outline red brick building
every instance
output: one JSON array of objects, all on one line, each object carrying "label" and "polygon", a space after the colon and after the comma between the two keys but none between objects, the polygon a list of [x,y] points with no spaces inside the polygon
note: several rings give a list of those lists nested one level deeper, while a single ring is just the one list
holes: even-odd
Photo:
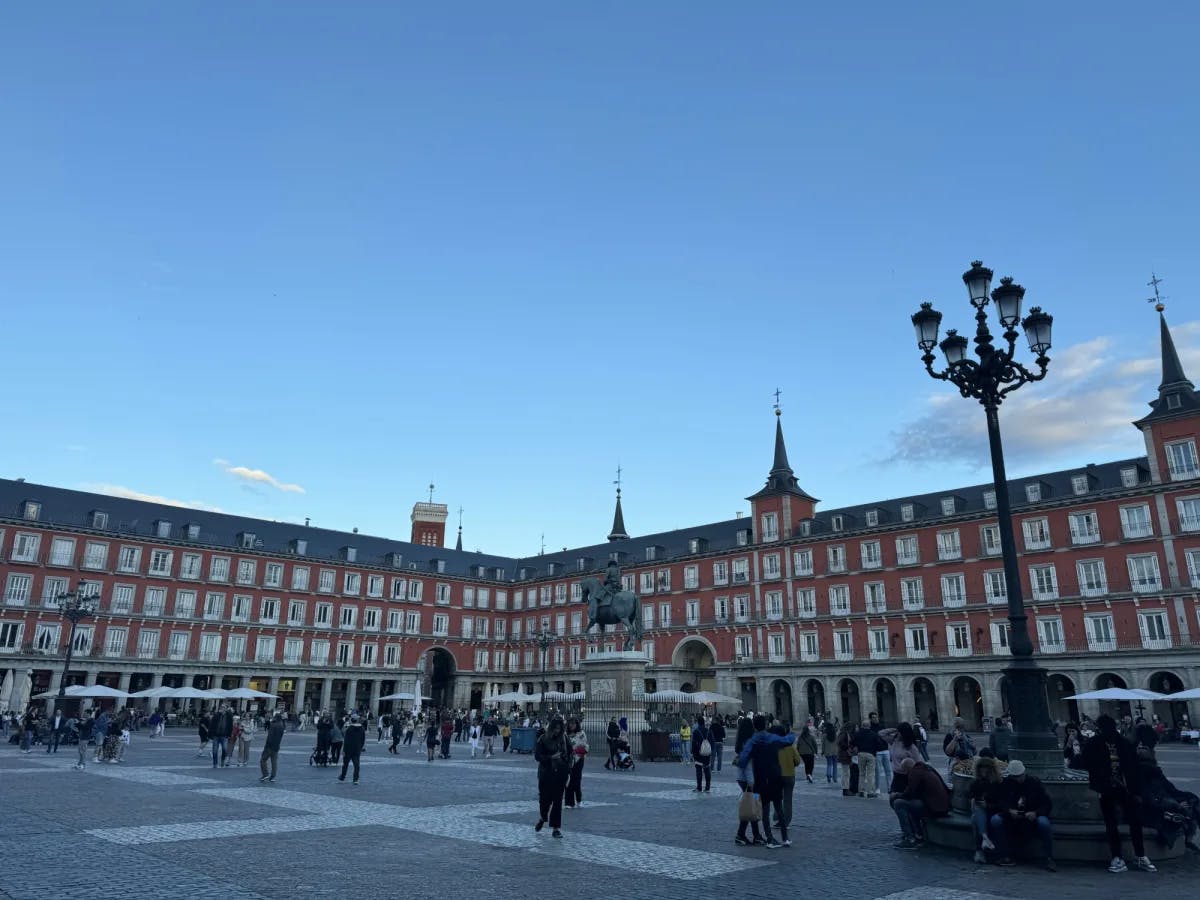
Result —
[{"label": "red brick building", "polygon": [[[741,697],[745,706],[796,716],[827,707],[846,719],[877,709],[886,721],[921,714],[926,722],[961,713],[976,726],[1005,707],[1002,670],[1008,659],[1005,585],[992,486],[978,484],[828,511],[800,487],[788,460],[781,420],[777,418],[773,465],[747,517],[659,534],[628,537],[619,502],[612,530],[603,544],[519,560],[460,550],[445,548],[446,507],[416,503],[409,542],[178,508],[15,481],[0,481],[0,665],[18,687],[28,673],[33,692],[58,688],[66,630],[54,598],[81,580],[101,592],[102,610],[78,629],[69,682],[98,682],[133,690],[160,684],[260,688],[309,707],[378,703],[378,697],[417,685],[437,701],[477,706],[492,692],[540,686],[541,653],[530,635],[544,628],[556,634],[545,659],[550,689],[579,689],[579,661],[589,651],[579,581],[615,558],[643,603],[648,688],[704,687]],[[1200,402],[1162,321],[1163,380],[1148,416],[1133,424],[1145,435],[1146,455],[1010,481],[1024,593],[1036,647],[1050,675],[1051,712],[1059,719],[1098,709],[1066,702],[1072,693],[1116,684],[1168,692],[1200,684],[1200,660],[1193,632],[1200,632]],[[1155,713],[1177,718],[1187,705],[1155,704]],[[596,638],[603,647],[619,640],[610,634]]]}]

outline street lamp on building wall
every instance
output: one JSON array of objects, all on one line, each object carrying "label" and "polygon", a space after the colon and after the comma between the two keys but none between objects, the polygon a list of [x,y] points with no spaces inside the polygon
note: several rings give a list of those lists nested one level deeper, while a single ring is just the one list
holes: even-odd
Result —
[{"label": "street lamp on building wall", "polygon": [[[991,290],[993,272],[977,260],[963,276],[976,319],[974,359],[968,353],[968,338],[950,329],[939,345],[937,337],[942,315],[927,302],[911,317],[927,372],[933,378],[951,382],[964,398],[977,399],[985,410],[993,475],[996,508],[1005,572],[1012,664],[1006,671],[1014,721],[1025,735],[1048,736],[1051,725],[1046,694],[1046,673],[1035,663],[1020,580],[998,416],[999,407],[1007,396],[1025,384],[1043,379],[1048,371],[1052,316],[1035,306],[1023,320],[1020,307],[1026,290],[1006,276],[997,288]],[[1014,357],[1019,324],[1035,357],[1036,370],[1031,370]],[[995,346],[986,316],[990,298],[1004,332],[999,347]],[[935,345],[944,353],[946,367],[935,371]],[[1028,746],[1030,751],[1043,751],[1036,739]]]},{"label": "street lamp on building wall", "polygon": [[80,620],[93,616],[99,608],[100,597],[98,591],[93,587],[89,587],[81,580],[74,591],[59,594],[56,599],[62,616],[71,622],[63,671],[57,696],[60,701],[66,698],[66,682],[72,658],[75,628]]},{"label": "street lamp on building wall", "polygon": [[546,705],[545,694],[548,688],[548,683],[546,679],[546,658],[548,650],[554,639],[554,634],[548,629],[543,627],[535,634],[534,638],[541,652],[541,693],[539,705],[539,713],[544,712]]}]

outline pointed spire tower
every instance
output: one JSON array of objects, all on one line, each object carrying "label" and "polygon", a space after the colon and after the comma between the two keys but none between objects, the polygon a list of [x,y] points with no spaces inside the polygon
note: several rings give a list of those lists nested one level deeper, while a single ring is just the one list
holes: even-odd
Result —
[{"label": "pointed spire tower", "polygon": [[1143,432],[1153,482],[1196,477],[1196,446],[1200,441],[1200,399],[1194,385],[1185,373],[1164,315],[1164,306],[1157,285],[1162,281],[1155,276],[1150,283],[1155,288],[1155,309],[1159,313],[1162,375],[1157,398],[1149,403],[1152,411],[1133,424]]},{"label": "pointed spire tower", "polygon": [[620,540],[626,540],[630,537],[626,530],[623,515],[621,500],[621,480],[622,470],[619,464],[617,471],[616,487],[616,504],[612,529],[606,538],[610,542],[614,542]]},{"label": "pointed spire tower", "polygon": [[455,549],[458,551],[462,551],[462,516],[463,510],[461,505],[458,510],[458,522],[457,537]]},{"label": "pointed spire tower", "polygon": [[764,488],[747,498],[752,504],[755,533],[759,541],[776,540],[782,537],[790,537],[796,523],[813,517],[818,500],[801,488],[788,459],[781,421],[782,411],[778,404],[778,391],[775,408],[776,424],[773,463]]}]

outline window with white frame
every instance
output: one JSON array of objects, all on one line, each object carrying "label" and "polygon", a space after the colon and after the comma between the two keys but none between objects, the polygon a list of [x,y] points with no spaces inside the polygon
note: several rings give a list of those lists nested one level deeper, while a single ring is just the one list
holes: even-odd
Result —
[{"label": "window with white frame", "polygon": [[[684,581],[683,585],[685,590],[694,590],[699,588],[699,567],[696,565],[689,565],[684,567],[683,573]],[[575,584],[573,589],[577,589],[579,585]],[[574,590],[573,591],[573,599],[574,597]]]},{"label": "window with white frame", "polygon": [[46,576],[42,582],[42,605],[48,609],[60,609],[59,597],[69,591],[69,582],[67,578]]},{"label": "window with white frame", "polygon": [[988,489],[983,492],[983,504],[985,509],[991,510],[997,508],[997,499],[995,490]]},{"label": "window with white frame", "polygon": [[1007,602],[1007,589],[1005,572],[1001,570],[989,570],[984,573],[984,589],[987,602],[1000,604]]},{"label": "window with white frame", "polygon": [[1103,559],[1094,559],[1092,560],[1081,560],[1076,563],[1077,574],[1079,582],[1080,595],[1086,597],[1101,596],[1108,593],[1105,565]]},{"label": "window with white frame", "polygon": [[665,628],[669,628],[671,625],[671,603],[661,603],[659,607],[660,627]]},{"label": "window with white frame", "polygon": [[436,613],[433,619],[433,634],[436,636],[447,636],[449,632],[449,618],[448,614]]},{"label": "window with white frame", "polygon": [[257,563],[253,560],[248,560],[242,559],[238,561],[236,580],[237,584],[242,585],[254,585],[256,578]]},{"label": "window with white frame", "polygon": [[890,653],[889,638],[887,628],[873,628],[868,631],[868,642],[871,659],[885,659],[889,657]]},{"label": "window with white frame", "polygon": [[226,645],[226,661],[236,663],[244,661],[246,656],[246,645],[247,639],[246,635],[236,634],[232,634],[227,636]]},{"label": "window with white frame", "polygon": [[905,503],[900,506],[901,520],[907,522],[913,521],[914,517],[914,505],[910,503]]},{"label": "window with white frame", "polygon": [[990,625],[992,652],[997,654],[1004,653],[1008,653],[1010,648],[1009,639],[1009,623],[1005,621],[992,621]]},{"label": "window with white frame", "polygon": [[124,614],[128,614],[132,611],[135,589],[133,585],[119,585],[114,586],[111,602],[111,611],[115,613]]},{"label": "window with white frame", "polygon": [[231,621],[236,622],[248,622],[250,617],[253,600],[252,595],[246,594],[235,594],[233,597],[233,602],[231,614]]},{"label": "window with white frame", "polygon": [[951,560],[958,559],[962,556],[960,536],[958,529],[937,532],[938,556],[940,560]]},{"label": "window with white frame", "polygon": [[819,660],[819,637],[817,632],[809,631],[801,633],[801,657],[802,661],[815,661]]},{"label": "window with white frame", "polygon": [[410,611],[406,613],[405,629],[405,633],[411,635],[421,634],[421,613]]},{"label": "window with white frame", "polygon": [[735,640],[735,648],[736,656],[739,661],[748,661],[753,659],[752,639],[749,635],[738,635]]},{"label": "window with white frame", "polygon": [[772,553],[763,556],[763,577],[767,579],[777,579],[781,576],[780,562],[780,558],[778,554]]},{"label": "window with white frame", "polygon": [[279,613],[280,603],[278,598],[268,598],[264,597],[261,601],[260,608],[260,622],[264,624],[277,624],[279,619]]},{"label": "window with white frame", "polygon": [[339,626],[344,629],[351,629],[355,627],[357,620],[357,608],[349,604],[345,604],[340,607],[339,614]]},{"label": "window with white frame", "polygon": [[[489,619],[482,617],[476,617],[475,622],[475,632],[478,639],[486,640],[489,636]],[[559,629],[558,633],[562,634],[565,627],[565,616],[559,615]]]},{"label": "window with white frame", "polygon": [[734,597],[734,609],[735,621],[739,623],[747,622],[749,618],[749,603],[750,599],[748,595],[739,595]]},{"label": "window with white frame", "polygon": [[423,597],[423,582],[417,579],[410,579],[408,583],[408,600],[411,602],[420,602]]},{"label": "window with white frame", "polygon": [[1179,480],[1195,478],[1200,475],[1200,465],[1197,458],[1196,446],[1194,440],[1189,439],[1165,443],[1164,448],[1168,463],[1169,473],[1172,480]]},{"label": "window with white frame", "polygon": [[402,610],[392,610],[388,612],[387,621],[387,631],[391,633],[403,633],[403,622],[404,614]]},{"label": "window with white frame", "polygon": [[839,514],[831,515],[831,530],[835,531],[835,532],[844,530],[844,520],[843,516]]},{"label": "window with white frame", "polygon": [[655,609],[652,603],[647,603],[642,606],[643,624],[643,629],[650,630],[654,629],[655,615]]},{"label": "window with white frame", "polygon": [[201,661],[219,661],[221,648],[221,634],[202,634],[200,644],[200,657]]},{"label": "window with white frame", "polygon": [[437,583],[435,586],[435,603],[438,605],[449,605],[451,601],[451,585],[444,583]]},{"label": "window with white frame", "polygon": [[23,630],[23,623],[12,621],[0,621],[0,651],[11,652],[21,647],[21,641]]},{"label": "window with white frame", "polygon": [[323,593],[334,593],[336,573],[335,570],[329,569],[320,569],[318,579],[318,592]]},{"label": "window with white frame", "polygon": [[1187,532],[1200,531],[1200,498],[1189,498],[1185,499],[1178,499],[1176,503],[1179,519],[1180,530]]},{"label": "window with white frame", "polygon": [[177,590],[175,597],[174,613],[176,617],[183,618],[192,618],[195,614],[197,595],[196,590]]},{"label": "window with white frame", "polygon": [[332,604],[328,603],[316,603],[314,609],[314,625],[321,627],[328,627],[332,624],[333,608]]},{"label": "window with white frame", "polygon": [[713,564],[713,579],[715,585],[724,585],[728,583],[728,565],[726,561],[715,561]]},{"label": "window with white frame", "polygon": [[122,572],[132,573],[136,573],[140,571],[141,552],[141,548],[136,546],[122,546],[120,550],[118,562],[118,570]]},{"label": "window with white frame", "polygon": [[1150,509],[1148,504],[1143,503],[1134,505],[1122,506],[1120,510],[1123,537],[1127,539],[1133,539],[1149,537],[1153,535],[1153,529],[1150,514]]},{"label": "window with white frame", "polygon": [[362,576],[361,573],[351,572],[344,572],[343,593],[348,595],[357,596],[361,591]]},{"label": "window with white frame", "polygon": [[1097,514],[1092,510],[1068,515],[1072,544],[1086,544],[1097,543],[1101,540]]},{"label": "window with white frame", "polygon": [[[700,624],[700,601],[697,599],[690,599],[686,601],[686,623],[690,628]],[[782,594],[778,592],[774,593],[779,593],[780,601],[780,608],[782,611]],[[578,614],[573,615],[573,622],[578,619]]]},{"label": "window with white frame", "polygon": [[289,601],[288,608],[288,625],[305,625],[306,601],[293,599]]},{"label": "window with white frame", "polygon": [[1088,642],[1089,650],[1096,652],[1114,652],[1117,648],[1113,618],[1111,614],[1085,616],[1085,626]]},{"label": "window with white frame", "polygon": [[984,555],[994,556],[1002,553],[999,525],[986,525],[981,527],[981,546]]},{"label": "window with white frame", "polygon": [[128,635],[128,630],[124,627],[114,627],[110,626],[105,633],[105,655],[111,657],[121,657],[125,655]]},{"label": "window with white frame", "polygon": [[923,583],[921,578],[903,578],[900,583],[902,604],[904,609],[909,610],[921,609],[924,605]]},{"label": "window with white frame", "polygon": [[152,659],[157,657],[159,648],[160,638],[160,632],[156,630],[143,629],[139,632],[136,653],[138,658],[145,659]]},{"label": "window with white frame", "polygon": [[220,620],[224,615],[225,594],[220,592],[207,592],[205,599],[204,620]]},{"label": "window with white frame", "polygon": [[951,656],[970,656],[972,652],[971,637],[969,627],[966,623],[954,623],[948,626],[948,649]]},{"label": "window with white frame", "polygon": [[292,570],[291,589],[295,591],[308,591],[310,580],[310,569],[306,566],[293,566]]},{"label": "window with white frame", "polygon": [[37,562],[42,535],[35,533],[18,532],[15,536],[12,553],[12,560],[16,562]]},{"label": "window with white frame", "polygon": [[882,566],[881,544],[879,540],[862,541],[860,547],[861,563],[863,569],[871,569],[878,568]]},{"label": "window with white frame", "polygon": [[832,615],[844,615],[850,613],[849,594],[849,587],[846,585],[833,585],[828,588],[828,594],[830,613]]},{"label": "window with white frame", "polygon": [[60,637],[60,625],[56,623],[37,623],[34,642],[34,649],[40,652],[52,653],[57,651]]},{"label": "window with white frame", "polygon": [[1078,474],[1071,477],[1072,490],[1075,495],[1082,495],[1088,493],[1089,487],[1089,480],[1087,475],[1083,474]]},{"label": "window with white frame", "polygon": [[1030,578],[1033,596],[1035,600],[1042,601],[1057,599],[1059,595],[1056,570],[1054,564],[1030,565]]},{"label": "window with white frame", "polygon": [[385,647],[384,666],[390,668],[395,668],[399,666],[400,658],[400,649],[399,645],[393,644],[388,644]]},{"label": "window with white frame", "polygon": [[[230,564],[230,558],[222,556],[213,556],[210,561],[210,567],[209,580],[214,581],[225,582],[229,580]],[[125,548],[121,548],[123,554]]]},{"label": "window with white frame", "polygon": [[853,633],[849,630],[836,630],[833,632],[834,642],[834,655],[836,660],[852,660],[854,657],[853,646]]},{"label": "window with white frame", "polygon": [[783,617],[783,596],[782,591],[768,591],[765,595],[766,618],[770,621],[780,621]]},{"label": "window with white frame", "polygon": [[886,609],[886,594],[884,582],[867,582],[864,586],[864,593],[865,609],[867,613],[883,613]]},{"label": "window with white frame", "polygon": [[520,640],[522,632],[522,623],[520,619],[513,619],[511,625],[511,636],[513,640]]},{"label": "window with white frame", "polygon": [[351,642],[339,642],[336,649],[336,663],[338,667],[347,667],[352,665],[354,644]]},{"label": "window with white frame", "polygon": [[1045,653],[1060,653],[1065,651],[1065,642],[1061,616],[1049,616],[1036,619],[1041,651]]},{"label": "window with white frame", "polygon": [[508,592],[505,590],[496,589],[495,606],[495,610],[506,610],[508,607]]},{"label": "window with white frame", "polygon": [[152,576],[163,577],[168,577],[171,575],[173,558],[173,552],[165,549],[151,549],[148,574]]},{"label": "window with white frame", "polygon": [[368,607],[363,610],[363,630],[370,631],[378,631],[380,626],[381,610],[377,607]]},{"label": "window with white frame", "polygon": [[462,638],[465,640],[472,640],[474,637],[474,618],[467,616],[462,619],[460,623]]},{"label": "window with white frame", "polygon": [[297,638],[286,638],[284,642],[284,663],[290,665],[299,665],[303,663],[303,639]]},{"label": "window with white frame", "polygon": [[942,515],[948,516],[956,514],[956,500],[952,497],[945,497],[940,499],[940,504]]},{"label": "window with white frame", "polygon": [[197,580],[201,577],[202,559],[201,555],[197,553],[184,553],[181,557],[181,562],[179,578],[187,580]]},{"label": "window with white frame", "polygon": [[729,602],[728,597],[724,596],[714,597],[714,621],[718,624],[726,624],[729,620]]},{"label": "window with white frame", "polygon": [[74,538],[60,537],[53,537],[51,544],[49,564],[57,566],[69,566],[73,564],[76,544]]},{"label": "window with white frame", "polygon": [[876,527],[879,523],[879,515],[878,510],[867,510],[865,513],[865,524],[869,527]]},{"label": "window with white frame", "polygon": [[171,660],[182,660],[186,658],[188,648],[190,640],[190,636],[188,632],[172,632],[170,638],[168,651],[168,655]]},{"label": "window with white frame", "polygon": [[165,613],[166,597],[166,589],[162,587],[147,587],[144,592],[143,607],[143,614],[149,616],[161,616]]},{"label": "window with white frame", "polygon": [[911,658],[924,658],[928,656],[928,637],[925,625],[911,625],[905,627],[905,643],[907,656]]},{"label": "window with white frame", "polygon": [[654,576],[652,571],[645,571],[640,573],[640,582],[639,589],[641,594],[651,594],[654,590]]},{"label": "window with white frame", "polygon": [[330,641],[323,639],[310,641],[309,650],[309,659],[310,665],[319,666],[323,666],[328,664],[330,648]]},{"label": "window with white frame", "polygon": [[1040,483],[1033,482],[1025,484],[1025,490],[1026,500],[1031,503],[1039,502],[1042,498],[1042,487]]},{"label": "window with white frame", "polygon": [[103,542],[89,541],[85,544],[82,567],[88,569],[102,569],[106,567],[108,548],[108,544]]},{"label": "window with white frame", "polygon": [[1168,618],[1165,611],[1147,611],[1138,613],[1139,623],[1139,629],[1144,649],[1169,649],[1171,644],[1171,633]]},{"label": "window with white frame", "polygon": [[281,588],[283,584],[283,565],[278,563],[267,563],[264,572],[264,587],[273,588]]},{"label": "window with white frame", "polygon": [[779,536],[778,523],[778,513],[771,512],[761,515],[762,533],[762,541],[773,541],[778,540]]},{"label": "window with white frame", "polygon": [[896,543],[897,565],[913,565],[919,563],[919,553],[918,544],[916,536],[904,536],[896,538]]},{"label": "window with white frame", "polygon": [[961,574],[947,574],[940,577],[942,600],[942,606],[947,607],[961,607],[966,605],[965,584],[965,577]]},{"label": "window with white frame", "polygon": [[828,572],[833,573],[839,573],[846,571],[846,555],[844,545],[831,545],[827,547]]},{"label": "window with white frame", "polygon": [[[643,641],[643,651],[647,660],[652,664],[655,662],[655,641]],[[573,648],[573,654],[579,648]]]},{"label": "window with white frame", "polygon": [[383,597],[384,583],[384,577],[380,575],[369,575],[367,579],[367,597],[378,598]]},{"label": "window with white frame", "polygon": [[[490,605],[490,589],[482,587],[476,589],[476,600],[477,608],[482,609],[488,609]],[[578,595],[575,599],[582,600],[580,586],[577,582],[573,587]]]},{"label": "window with white frame", "polygon": [[1040,517],[1023,520],[1022,525],[1026,551],[1048,549],[1051,543],[1048,519]]},{"label": "window with white frame", "polygon": [[793,551],[793,568],[797,576],[809,576],[813,574],[813,556],[811,548],[799,549]]},{"label": "window with white frame", "polygon": [[1127,563],[1130,579],[1131,589],[1136,592],[1148,592],[1162,590],[1162,585],[1157,554],[1144,554],[1127,557]]},{"label": "window with white frame", "polygon": [[1189,576],[1189,582],[1192,587],[1200,587],[1200,549],[1190,549],[1185,551],[1185,558]]},{"label": "window with white frame", "polygon": [[796,599],[798,611],[801,617],[811,618],[816,616],[815,588],[802,588],[796,590]]},{"label": "window with white frame", "polygon": [[732,580],[734,584],[740,584],[747,583],[749,579],[748,559],[744,558],[733,560],[732,567]]}]

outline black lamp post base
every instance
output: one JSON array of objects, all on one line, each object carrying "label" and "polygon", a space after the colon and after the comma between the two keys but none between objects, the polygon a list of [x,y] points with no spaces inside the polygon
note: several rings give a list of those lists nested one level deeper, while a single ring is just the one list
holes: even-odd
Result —
[{"label": "black lamp post base", "polygon": [[1047,673],[1031,659],[1015,659],[1010,667],[1005,670],[1008,691],[1009,711],[1012,717],[1014,734],[1010,757],[1023,761],[1030,773],[1042,777],[1061,774],[1063,767],[1061,749],[1050,718],[1047,697]]}]

